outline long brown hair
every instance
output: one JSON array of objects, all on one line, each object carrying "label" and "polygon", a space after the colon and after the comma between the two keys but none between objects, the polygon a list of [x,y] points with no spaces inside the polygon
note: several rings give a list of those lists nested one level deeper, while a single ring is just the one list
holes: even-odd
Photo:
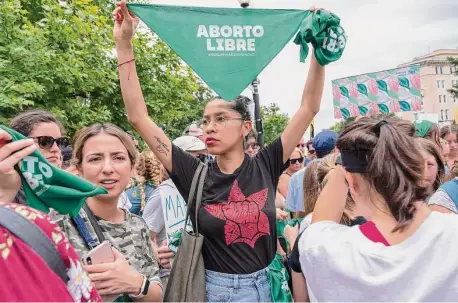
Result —
[{"label": "long brown hair", "polygon": [[364,117],[350,124],[344,129],[337,142],[336,146],[341,151],[348,151],[355,150],[366,151],[368,164],[366,173],[361,174],[369,184],[385,201],[390,212],[398,223],[393,232],[402,230],[410,224],[416,212],[415,202],[425,200],[428,195],[428,187],[423,177],[424,161],[417,143],[414,138],[415,129],[412,123],[396,118],[386,118],[382,120],[369,117]]},{"label": "long brown hair", "polygon": [[319,195],[320,188],[317,176],[317,172],[319,163],[319,161],[313,161],[309,163],[305,170],[303,181],[303,197],[304,213],[300,212],[299,217],[304,217],[309,214],[312,213]]},{"label": "long brown hair", "polygon": [[438,167],[438,172],[436,176],[436,179],[433,185],[434,192],[438,189],[442,182],[444,178],[445,174],[445,166],[440,152],[437,145],[431,141],[427,139],[423,138],[417,138],[416,140],[424,151],[434,157]]}]

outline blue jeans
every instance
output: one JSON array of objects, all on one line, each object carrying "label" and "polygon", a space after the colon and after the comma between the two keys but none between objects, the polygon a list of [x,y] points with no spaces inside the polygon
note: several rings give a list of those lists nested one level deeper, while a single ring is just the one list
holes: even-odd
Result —
[{"label": "blue jeans", "polygon": [[206,270],[206,298],[207,302],[272,302],[269,280],[267,272],[267,268],[250,274],[232,274],[220,273],[208,270]]}]

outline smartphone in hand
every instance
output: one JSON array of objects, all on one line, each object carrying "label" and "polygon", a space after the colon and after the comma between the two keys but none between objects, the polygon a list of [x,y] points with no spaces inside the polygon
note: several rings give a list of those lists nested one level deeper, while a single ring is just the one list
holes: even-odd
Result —
[{"label": "smartphone in hand", "polygon": [[95,248],[83,256],[82,261],[82,263],[86,265],[90,265],[106,263],[114,262],[114,255],[111,247],[111,243],[108,241],[104,241],[99,245]]}]

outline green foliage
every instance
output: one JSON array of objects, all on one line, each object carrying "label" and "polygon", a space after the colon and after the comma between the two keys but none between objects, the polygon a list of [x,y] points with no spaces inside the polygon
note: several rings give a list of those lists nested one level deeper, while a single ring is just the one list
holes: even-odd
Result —
[{"label": "green foliage", "polygon": [[340,133],[345,127],[356,119],[355,117],[349,117],[349,118],[342,120],[338,122],[333,126],[329,129],[334,131]]},{"label": "green foliage", "polygon": [[261,106],[261,117],[263,121],[264,141],[265,144],[269,144],[275,139],[280,136],[283,131],[289,123],[289,119],[287,115],[283,113],[281,113],[278,104],[273,103],[268,106]]},{"label": "green foliage", "polygon": [[[458,58],[454,58],[450,57],[448,59],[451,64],[451,65],[455,67],[455,74],[458,75]],[[458,84],[455,84],[452,89],[448,90],[448,91],[453,97],[458,99]]]},{"label": "green foliage", "polygon": [[[41,108],[51,111],[61,118],[70,136],[79,128],[97,122],[112,122],[126,130],[131,128],[127,121],[120,91],[112,35],[112,22],[111,15],[114,5],[112,1],[94,0],[8,0],[0,2],[0,76],[0,123],[7,124],[14,115],[31,108]],[[134,42],[137,68],[150,116],[173,137],[179,136],[188,123],[201,116],[204,101],[209,98],[210,91],[184,63],[160,40],[145,30],[138,34]]]}]

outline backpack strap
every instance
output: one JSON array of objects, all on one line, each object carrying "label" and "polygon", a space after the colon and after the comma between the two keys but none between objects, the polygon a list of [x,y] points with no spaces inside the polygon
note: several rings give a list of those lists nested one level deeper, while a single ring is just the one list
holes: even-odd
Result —
[{"label": "backpack strap", "polygon": [[439,189],[441,189],[446,192],[457,208],[458,210],[458,179],[454,179],[441,185]]},{"label": "backpack strap", "polygon": [[15,211],[3,206],[0,209],[0,225],[4,227],[30,247],[44,260],[47,264],[61,279],[66,285],[68,281],[67,270],[60,254],[47,235],[36,225]]},{"label": "backpack strap", "polygon": [[72,218],[72,219],[76,226],[81,236],[86,244],[88,248],[92,250],[105,240],[105,238],[98,222],[94,215],[86,203],[82,207],[86,214],[96,234],[98,239],[98,243],[93,238],[88,230],[85,222],[79,214]]}]

